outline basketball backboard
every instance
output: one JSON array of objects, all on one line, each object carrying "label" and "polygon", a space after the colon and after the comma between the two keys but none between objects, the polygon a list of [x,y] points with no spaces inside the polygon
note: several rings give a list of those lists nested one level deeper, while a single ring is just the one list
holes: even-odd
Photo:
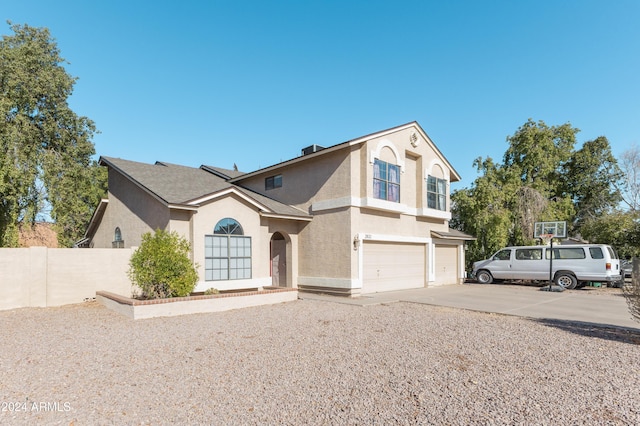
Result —
[{"label": "basketball backboard", "polygon": [[534,238],[541,238],[549,237],[549,235],[553,235],[553,238],[566,238],[566,229],[567,231],[566,221],[554,221],[552,222],[536,222],[534,226]]}]

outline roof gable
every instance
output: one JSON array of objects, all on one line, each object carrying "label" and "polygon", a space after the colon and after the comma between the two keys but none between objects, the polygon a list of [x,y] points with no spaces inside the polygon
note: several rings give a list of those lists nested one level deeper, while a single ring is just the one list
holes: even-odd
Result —
[{"label": "roof gable", "polygon": [[115,158],[107,157],[100,157],[100,164],[110,167],[131,181],[139,187],[165,204],[171,207],[196,208],[202,203],[233,192],[243,198],[253,200],[253,204],[260,210],[277,215],[282,215],[296,217],[306,217],[310,216],[301,210],[237,186],[228,182],[218,174],[210,172],[201,168],[195,168],[157,161],[154,165]]}]

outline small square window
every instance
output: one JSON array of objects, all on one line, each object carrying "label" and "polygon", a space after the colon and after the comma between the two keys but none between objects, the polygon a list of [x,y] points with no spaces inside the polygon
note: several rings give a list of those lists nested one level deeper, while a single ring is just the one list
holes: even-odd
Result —
[{"label": "small square window", "polygon": [[282,175],[274,175],[276,176],[272,176],[265,178],[265,190],[268,190],[282,187]]}]

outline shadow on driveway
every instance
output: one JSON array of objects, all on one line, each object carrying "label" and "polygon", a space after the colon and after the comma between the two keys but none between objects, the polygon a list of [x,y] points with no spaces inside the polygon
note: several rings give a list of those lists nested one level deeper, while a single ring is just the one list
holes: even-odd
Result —
[{"label": "shadow on driveway", "polygon": [[540,324],[558,329],[579,335],[607,340],[616,341],[636,345],[640,345],[640,330],[631,329],[620,327],[608,327],[601,324],[551,319],[538,319],[532,318],[531,320]]}]

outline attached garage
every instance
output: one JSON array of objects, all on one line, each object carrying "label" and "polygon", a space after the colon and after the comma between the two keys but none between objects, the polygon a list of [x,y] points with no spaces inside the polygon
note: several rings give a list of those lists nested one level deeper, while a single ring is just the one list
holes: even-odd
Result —
[{"label": "attached garage", "polygon": [[421,244],[373,241],[366,241],[363,245],[363,274],[362,293],[369,293],[425,287],[427,270],[426,263],[426,244]]},{"label": "attached garage", "polygon": [[459,265],[458,252],[459,245],[453,245],[435,244],[434,279],[433,285],[439,285],[454,284],[458,283],[458,269]]}]

